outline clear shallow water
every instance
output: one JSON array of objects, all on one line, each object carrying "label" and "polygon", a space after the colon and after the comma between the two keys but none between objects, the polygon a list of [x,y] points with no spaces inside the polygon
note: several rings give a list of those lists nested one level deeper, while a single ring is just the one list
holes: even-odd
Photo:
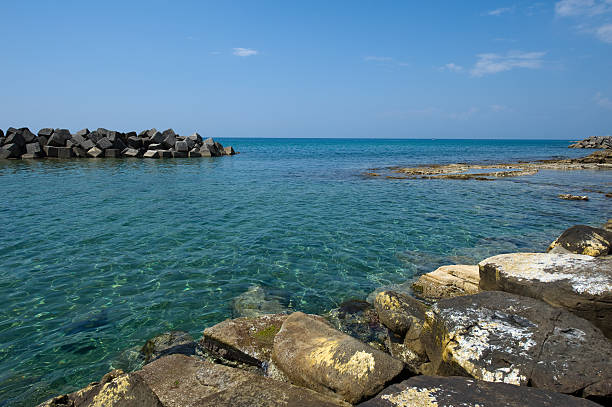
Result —
[{"label": "clear shallow water", "polygon": [[349,298],[363,298],[379,285],[399,283],[443,264],[474,262],[502,252],[542,250],[564,229],[576,223],[599,225],[612,215],[611,200],[592,192],[588,202],[558,200],[558,193],[582,193],[583,188],[612,191],[612,173],[601,171],[543,171],[533,176],[489,182],[452,180],[392,180],[360,176],[370,167],[460,162],[503,162],[589,154],[589,150],[567,149],[568,141],[320,140],[222,139],[244,154],[216,159],[174,160],[93,160],[18,162],[0,162],[0,224],[0,406],[33,405],[53,395],[79,388],[108,372],[124,349],[143,344],[147,338],[171,329],[189,330],[197,339],[204,328],[231,316],[231,300],[256,283],[281,294],[293,309],[320,313]]}]

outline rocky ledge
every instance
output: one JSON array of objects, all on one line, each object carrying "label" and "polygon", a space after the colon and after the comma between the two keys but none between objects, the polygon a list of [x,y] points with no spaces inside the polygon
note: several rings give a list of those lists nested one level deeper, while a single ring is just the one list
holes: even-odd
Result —
[{"label": "rocky ledge", "polygon": [[139,133],[133,131],[126,133],[99,128],[91,132],[87,129],[83,129],[73,134],[67,129],[57,129],[45,128],[40,130],[36,136],[27,128],[11,128],[6,131],[6,135],[0,129],[0,159],[29,159],[52,158],[60,159],[79,158],[172,158],[217,157],[236,154],[231,146],[225,147],[211,138],[205,140],[197,133],[187,136],[180,136],[171,129],[160,132],[155,129],[145,130]]},{"label": "rocky ledge", "polygon": [[612,149],[612,136],[593,136],[586,139],[577,142],[569,146],[569,148],[582,148],[605,149]]},{"label": "rocky ledge", "polygon": [[[188,334],[174,331],[149,340],[139,352],[142,363],[131,372],[115,370],[81,390],[53,398],[40,406],[50,407],[138,406],[142,407],[225,406],[362,406],[367,407],[472,406],[488,407],[549,406],[583,406],[612,405],[612,347],[611,334],[612,274],[608,222],[604,229],[581,226],[570,228],[552,243],[549,253],[514,253],[494,256],[474,265],[447,266],[419,279],[424,302],[406,292],[377,290],[372,304],[359,300],[347,301],[324,317],[291,311],[267,296],[262,287],[252,288],[240,298],[248,303],[250,316],[226,320],[205,329],[199,342]],[[275,314],[251,307],[247,297],[270,301]]]}]

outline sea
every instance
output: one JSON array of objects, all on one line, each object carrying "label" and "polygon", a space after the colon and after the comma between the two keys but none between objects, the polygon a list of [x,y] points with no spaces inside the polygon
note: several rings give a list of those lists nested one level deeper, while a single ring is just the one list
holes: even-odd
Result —
[{"label": "sea", "polygon": [[[363,175],[375,168],[451,163],[492,163],[585,156],[592,150],[568,149],[568,140],[492,140],[286,139],[219,139],[241,153],[230,157],[191,159],[89,159],[0,162],[0,406],[32,406],[53,396],[79,389],[124,363],[126,350],[139,348],[149,338],[170,330],[189,331],[197,340],[205,328],[233,316],[233,299],[255,286],[276,296],[288,309],[321,314],[350,299],[364,299],[377,287],[405,283],[444,264],[474,264],[494,254],[523,251],[543,251],[565,229],[576,224],[600,225],[612,216],[612,200],[600,192],[612,192],[612,172],[591,170],[571,171],[542,170],[534,175],[492,181],[396,179]],[[556,196],[562,193],[589,195],[589,201],[565,201]]]}]

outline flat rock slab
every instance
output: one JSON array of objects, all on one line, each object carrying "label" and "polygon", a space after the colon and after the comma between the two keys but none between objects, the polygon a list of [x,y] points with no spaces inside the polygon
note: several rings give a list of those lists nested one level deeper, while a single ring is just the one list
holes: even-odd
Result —
[{"label": "flat rock slab", "polygon": [[134,373],[144,379],[157,395],[165,407],[202,407],[206,406],[217,407],[268,407],[293,406],[297,407],[318,406],[324,407],[349,406],[340,400],[321,395],[313,391],[270,379],[242,370],[198,360],[194,358],[182,355],[171,355],[159,359],[147,365],[141,370]]},{"label": "flat rock slab", "polygon": [[441,300],[428,311],[422,339],[432,364],[433,374],[445,376],[469,376],[481,380],[534,387],[569,394],[604,398],[609,401],[612,376],[612,344],[600,331],[587,321],[569,312],[534,299],[497,291],[490,291],[473,295]]},{"label": "flat rock slab", "polygon": [[117,370],[109,373],[104,376],[99,383],[92,383],[88,386],[71,394],[56,397],[39,405],[39,407],[164,407],[158,397],[142,378],[135,374],[126,374]]},{"label": "flat rock slab", "polygon": [[477,265],[449,265],[440,267],[432,272],[422,275],[413,285],[413,290],[420,296],[427,299],[436,300],[442,298],[449,298],[461,295],[471,295],[479,292],[479,269]]},{"label": "flat rock slab", "polygon": [[556,240],[552,242],[547,251],[550,251],[558,247],[562,248],[572,253],[588,255],[596,257],[597,256],[612,254],[612,233],[604,229],[583,225],[576,225],[563,232]]},{"label": "flat rock slab", "polygon": [[269,361],[271,356],[275,337],[287,317],[287,314],[274,314],[251,318],[246,317],[226,320],[216,325],[205,329],[199,345],[208,350],[214,355],[226,359],[261,367],[265,367]]},{"label": "flat rock slab", "polygon": [[527,387],[522,387],[501,383],[493,383],[461,377],[450,377],[416,376],[400,383],[389,386],[374,398],[358,405],[358,407],[451,407],[464,406],[497,407],[598,407],[596,403],[583,399],[543,390]]},{"label": "flat rock slab", "polygon": [[324,394],[337,395],[351,403],[355,403],[375,394],[383,388],[390,381],[402,372],[404,364],[381,351],[370,347],[359,341],[333,328],[324,321],[297,311],[288,316],[275,338],[272,359],[274,363],[290,380],[294,384],[312,389]]},{"label": "flat rock slab", "polygon": [[540,253],[513,253],[491,257],[482,261],[479,265],[480,269],[480,289],[485,290],[498,290],[542,300],[555,307],[563,307],[579,316],[588,320],[601,329],[608,338],[612,338],[612,258],[595,258],[590,256],[573,254]]}]

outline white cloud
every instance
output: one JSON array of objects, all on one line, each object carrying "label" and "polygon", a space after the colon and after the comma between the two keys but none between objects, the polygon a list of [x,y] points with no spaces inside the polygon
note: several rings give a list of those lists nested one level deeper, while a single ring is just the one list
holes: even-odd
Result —
[{"label": "white cloud", "polygon": [[547,53],[543,52],[531,52],[511,51],[504,55],[492,53],[478,54],[478,60],[470,72],[472,76],[479,77],[486,75],[507,71],[517,68],[536,69],[541,68],[543,61],[543,56]]},{"label": "white cloud", "polygon": [[454,63],[450,62],[452,63],[448,63],[443,66],[439,67],[439,70],[442,71],[458,72],[462,72],[463,71],[463,67]]},{"label": "white cloud", "polygon": [[563,17],[578,16],[593,16],[603,14],[612,11],[612,0],[560,0],[555,5],[555,13],[559,16]]},{"label": "white cloud", "polygon": [[233,55],[244,57],[253,56],[258,54],[258,51],[253,49],[247,48],[233,48]]},{"label": "white cloud", "polygon": [[599,91],[595,96],[594,98],[596,103],[601,107],[610,110],[612,110],[612,101],[608,97],[604,97]]},{"label": "white cloud", "polygon": [[488,11],[484,14],[486,15],[491,16],[499,16],[503,14],[508,13],[513,11],[513,7],[502,7],[504,8],[500,8],[493,10]]},{"label": "white cloud", "polygon": [[601,26],[596,29],[596,36],[602,41],[608,43],[612,43],[612,24],[606,24]]}]

